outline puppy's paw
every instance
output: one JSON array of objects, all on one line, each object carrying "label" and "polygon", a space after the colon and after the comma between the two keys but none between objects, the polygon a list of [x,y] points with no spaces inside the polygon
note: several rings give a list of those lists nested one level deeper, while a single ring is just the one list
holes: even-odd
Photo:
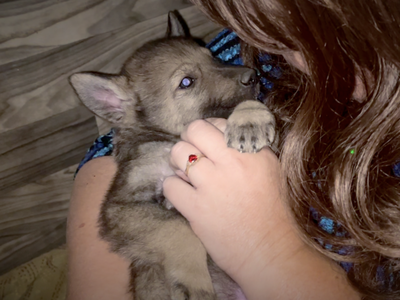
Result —
[{"label": "puppy's paw", "polygon": [[[132,289],[137,300],[164,300],[168,299],[175,300],[218,300],[212,286],[211,279],[208,274],[199,274],[187,272],[187,270],[166,270],[165,265],[154,263],[156,264],[142,265],[136,269],[132,269],[132,274],[135,274],[134,279],[132,282]],[[209,281],[211,284],[201,284],[202,281]],[[186,278],[180,278],[180,274],[184,274]],[[197,284],[196,280],[200,282]]]},{"label": "puppy's paw", "polygon": [[225,133],[225,137],[228,147],[233,148],[243,153],[254,153],[259,152],[262,148],[267,146],[271,146],[274,140],[275,136],[275,126],[270,123],[255,123],[251,122],[241,125],[233,125],[229,126],[229,122]]},{"label": "puppy's paw", "polygon": [[175,284],[175,285],[171,293],[171,299],[178,300],[217,300],[215,293],[210,292],[200,289],[193,289],[182,284]]},{"label": "puppy's paw", "polygon": [[227,125],[225,132],[225,139],[228,147],[230,147],[244,153],[252,153],[259,152],[263,147],[268,146],[273,148],[277,143],[277,138],[275,130],[275,117],[266,106],[259,102],[255,101],[245,101],[237,106],[231,116],[228,118]]}]

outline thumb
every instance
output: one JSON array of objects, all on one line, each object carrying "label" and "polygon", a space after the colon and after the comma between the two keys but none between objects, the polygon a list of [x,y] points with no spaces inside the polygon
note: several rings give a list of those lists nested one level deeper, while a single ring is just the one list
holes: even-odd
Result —
[{"label": "thumb", "polygon": [[220,130],[220,131],[224,133],[226,129],[227,123],[227,119],[219,118],[207,118],[206,121],[210,123]]}]

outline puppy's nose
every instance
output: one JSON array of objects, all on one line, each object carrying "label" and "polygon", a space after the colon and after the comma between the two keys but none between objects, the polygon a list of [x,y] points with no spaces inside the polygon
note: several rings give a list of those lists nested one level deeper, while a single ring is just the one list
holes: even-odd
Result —
[{"label": "puppy's nose", "polygon": [[240,79],[240,83],[245,86],[248,86],[253,85],[256,83],[257,75],[255,70],[253,69],[248,69],[247,71],[242,74],[241,75]]}]

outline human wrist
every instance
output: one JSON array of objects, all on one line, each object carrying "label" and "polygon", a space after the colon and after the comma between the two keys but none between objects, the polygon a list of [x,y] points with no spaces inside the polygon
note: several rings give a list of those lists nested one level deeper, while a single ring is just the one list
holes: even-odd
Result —
[{"label": "human wrist", "polygon": [[306,246],[297,234],[293,227],[286,225],[285,228],[279,228],[275,234],[268,235],[268,240],[264,240],[251,254],[245,262],[231,274],[232,278],[240,285],[248,300],[259,299],[291,299],[289,298],[278,298],[281,292],[290,276],[287,272],[291,267],[291,261],[296,260],[300,253],[305,250]]},{"label": "human wrist", "polygon": [[266,299],[281,300],[295,299],[304,300],[318,300],[322,298],[328,300],[346,299],[347,300],[357,300],[361,299],[357,292],[351,287],[344,272],[338,265],[304,243],[300,238],[296,230],[291,231],[287,231],[284,237],[285,241],[282,245],[286,244],[286,247],[281,248],[281,253],[278,246],[272,252],[270,248],[262,247],[250,258],[246,262],[238,271],[240,272],[232,275],[232,277],[242,289],[248,300],[262,300]]}]

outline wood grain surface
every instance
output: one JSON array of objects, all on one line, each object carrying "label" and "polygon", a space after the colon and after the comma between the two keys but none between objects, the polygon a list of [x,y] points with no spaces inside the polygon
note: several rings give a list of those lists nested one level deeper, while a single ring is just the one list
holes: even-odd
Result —
[{"label": "wood grain surface", "polygon": [[81,71],[119,72],[122,64],[132,52],[147,41],[164,36],[168,11],[178,9],[186,20],[193,35],[209,40],[221,28],[211,22],[186,0],[14,0],[0,2],[0,274],[5,272],[65,242],[65,230],[69,199],[76,166],[99,133],[109,130],[109,125],[95,117],[82,106],[69,84],[68,79],[71,74]]}]

